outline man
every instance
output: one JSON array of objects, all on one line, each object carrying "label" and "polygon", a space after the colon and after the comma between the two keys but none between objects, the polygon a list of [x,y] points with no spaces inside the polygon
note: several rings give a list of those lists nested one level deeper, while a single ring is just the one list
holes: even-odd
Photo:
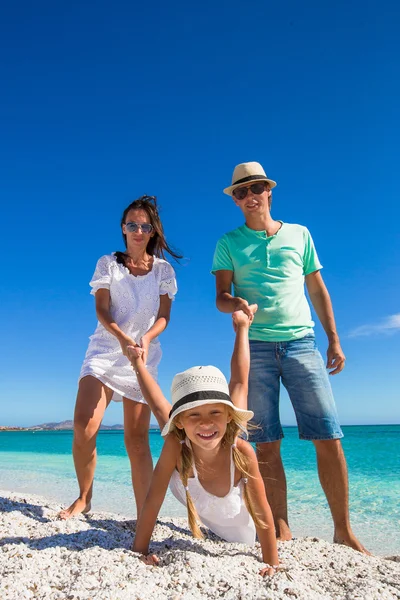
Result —
[{"label": "man", "polygon": [[[296,415],[300,438],[313,441],[316,448],[319,478],[329,504],[334,523],[334,541],[347,545],[362,552],[366,552],[351,530],[349,517],[347,468],[340,440],[342,434],[326,368],[334,375],[344,369],[345,359],[337,333],[331,301],[320,272],[321,266],[310,233],[305,227],[274,220],[271,215],[272,188],[276,187],[276,182],[268,178],[259,162],[248,162],[235,167],[231,185],[224,190],[241,210],[245,218],[245,224],[226,234],[217,242],[212,271],[216,276],[217,306],[220,311],[229,313],[241,309],[253,319],[250,334],[251,366],[249,380],[249,409],[255,412],[254,423],[258,426],[250,437],[256,444],[260,467],[273,513],[277,538],[288,541],[292,536],[288,523],[286,479],[280,454],[281,439],[283,434],[279,418],[279,393],[281,380],[288,392]],[[326,367],[316,347],[310,308],[305,295],[304,281],[316,313],[328,337],[327,363]],[[248,305],[258,303],[258,310],[254,317]],[[230,294],[233,283],[234,295]]]}]

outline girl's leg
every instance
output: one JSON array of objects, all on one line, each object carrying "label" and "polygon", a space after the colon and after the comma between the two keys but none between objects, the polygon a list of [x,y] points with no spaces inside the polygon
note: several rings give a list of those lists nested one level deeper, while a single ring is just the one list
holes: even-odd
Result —
[{"label": "girl's leg", "polygon": [[153,464],[150,450],[148,434],[151,412],[147,404],[139,403],[129,399],[123,398],[124,412],[124,436],[125,444],[131,466],[132,483],[135,497],[137,513],[138,518],[142,508],[149,488],[153,472]]},{"label": "girl's leg", "polygon": [[60,512],[59,517],[63,519],[67,519],[79,513],[88,512],[92,496],[94,474],[96,463],[96,438],[105,410],[112,398],[112,391],[94,377],[86,376],[80,380],[75,408],[74,421],[73,455],[75,468],[79,486],[79,497],[66,509]]}]

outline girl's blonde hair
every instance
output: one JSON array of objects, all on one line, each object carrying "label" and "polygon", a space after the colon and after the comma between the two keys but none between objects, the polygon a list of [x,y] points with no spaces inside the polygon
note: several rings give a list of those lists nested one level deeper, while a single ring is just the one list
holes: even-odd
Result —
[{"label": "girl's blonde hair", "polygon": [[[181,456],[180,477],[186,492],[186,500],[189,525],[194,537],[203,539],[204,537],[199,525],[199,518],[188,488],[188,476],[193,467],[194,457],[191,447],[186,444],[186,434],[184,429],[177,428],[175,424],[170,433],[175,436],[181,444],[182,449]],[[240,432],[244,432],[243,422],[235,411],[229,411],[231,421],[227,424],[227,428],[220,445],[232,447],[233,460],[236,468],[241,472],[244,479],[252,477],[249,472],[249,460],[236,446],[236,439]],[[254,504],[245,481],[244,490],[244,498],[245,504],[256,526],[263,529],[269,528],[260,518],[256,512]]]}]

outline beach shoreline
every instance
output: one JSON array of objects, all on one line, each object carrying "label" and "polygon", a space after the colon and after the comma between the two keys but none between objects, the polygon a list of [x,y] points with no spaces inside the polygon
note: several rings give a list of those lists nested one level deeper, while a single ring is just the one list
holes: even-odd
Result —
[{"label": "beach shoreline", "polygon": [[130,549],[134,533],[135,522],[116,514],[95,512],[66,521],[56,519],[60,506],[38,495],[4,492],[0,494],[1,521],[0,526],[1,540],[0,553],[2,600],[39,598],[46,600],[117,600],[134,599],[193,600],[203,598],[286,600],[290,598],[309,600],[387,600],[400,599],[400,557],[369,557],[342,546],[334,545],[317,538],[303,538],[279,544],[280,559],[286,569],[272,578],[263,579],[257,574],[260,567],[260,548],[222,542],[212,534],[204,541],[195,540],[189,532],[185,518],[163,518],[158,521],[150,550],[160,555],[161,567],[145,566]]}]

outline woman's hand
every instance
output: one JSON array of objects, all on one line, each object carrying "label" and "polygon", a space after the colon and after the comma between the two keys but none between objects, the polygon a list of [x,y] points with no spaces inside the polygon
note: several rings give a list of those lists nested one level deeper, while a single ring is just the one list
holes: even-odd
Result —
[{"label": "woman's hand", "polygon": [[142,555],[140,558],[141,561],[145,563],[143,564],[154,566],[158,566],[158,565],[160,561],[156,554],[149,554],[147,555]]},{"label": "woman's hand", "polygon": [[140,345],[143,351],[142,358],[143,361],[146,366],[147,361],[149,348],[150,344],[150,339],[145,335],[141,337],[140,344]]},{"label": "woman's hand", "polygon": [[127,351],[128,346],[136,347],[138,345],[133,339],[126,336],[127,337],[119,338],[119,341],[123,355],[124,355],[129,358],[128,349]]},{"label": "woman's hand", "polygon": [[127,356],[131,363],[134,367],[135,369],[135,365],[143,358],[143,349],[139,346],[128,346],[127,349]]}]

